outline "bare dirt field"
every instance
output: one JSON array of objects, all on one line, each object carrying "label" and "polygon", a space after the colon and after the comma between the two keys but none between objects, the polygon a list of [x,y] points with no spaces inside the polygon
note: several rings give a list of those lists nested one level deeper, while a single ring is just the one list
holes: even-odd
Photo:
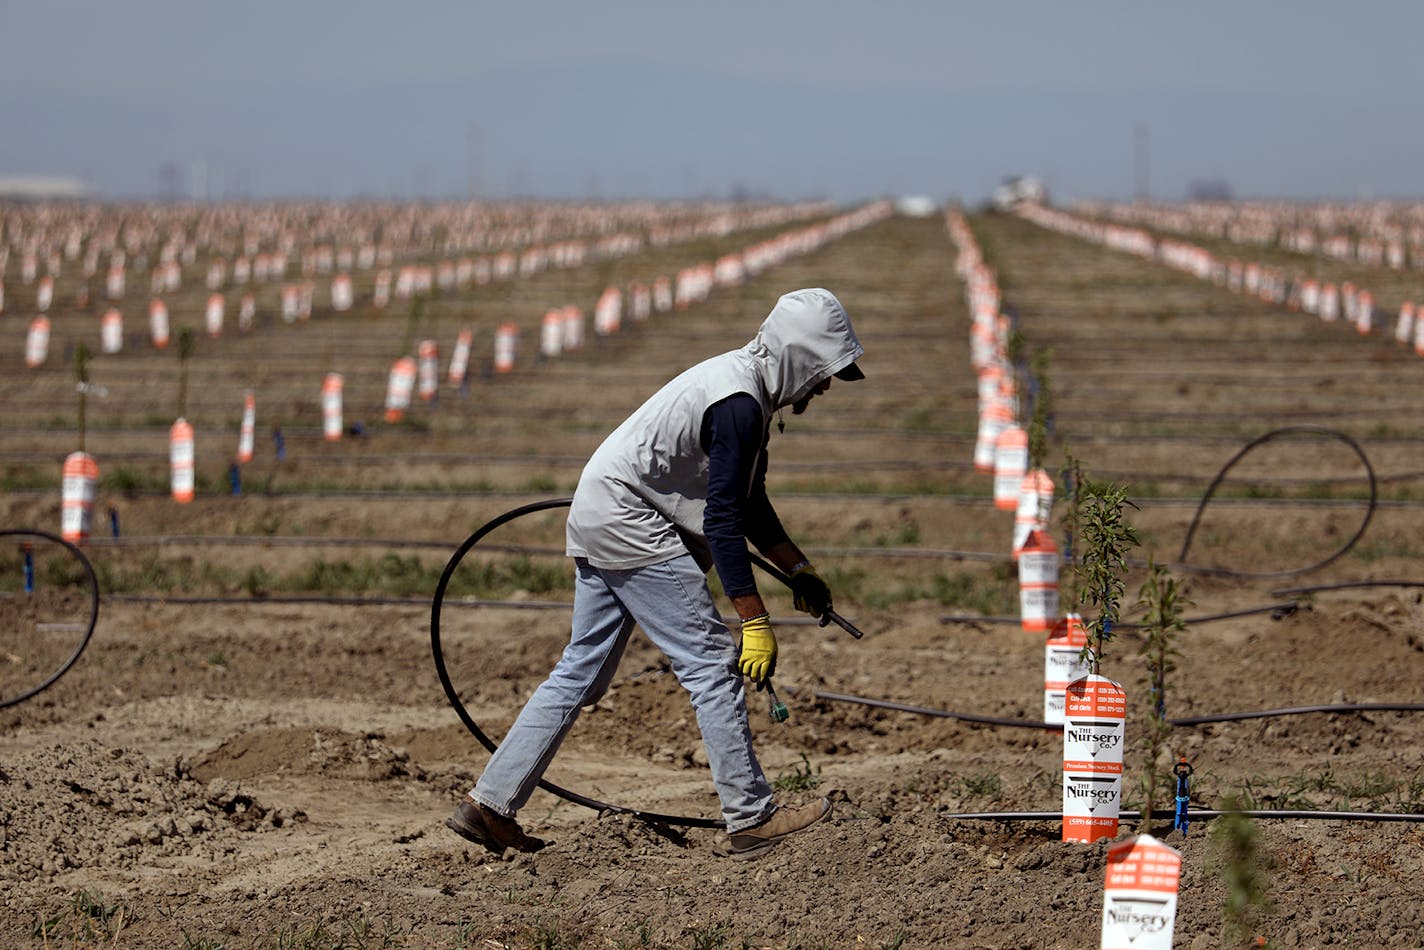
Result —
[{"label": "bare dirt field", "polygon": [[[1056,819],[963,817],[1060,809],[1062,734],[881,708],[825,697],[829,693],[1030,722],[1042,718],[1043,638],[1018,629],[1011,513],[993,508],[989,477],[971,465],[977,410],[966,304],[942,218],[892,217],[683,310],[657,315],[577,352],[449,390],[398,425],[379,420],[385,373],[401,344],[405,314],[357,310],[200,342],[188,416],[198,430],[199,497],[181,507],[166,497],[167,433],[178,361],[139,344],[95,361],[87,443],[104,472],[90,557],[104,593],[92,642],[74,667],[47,691],[0,712],[0,945],[178,947],[1097,947],[1107,844],[1063,844]],[[1424,364],[1405,349],[994,213],[969,218],[1031,350],[1048,349],[1055,411],[1050,467],[1072,452],[1087,473],[1128,486],[1140,539],[1126,587],[1133,603],[1149,554],[1183,579],[1192,604],[1164,701],[1172,718],[1319,705],[1417,703],[1424,664],[1424,500],[1419,407]],[[443,696],[430,649],[431,595],[449,557],[481,523],[521,504],[569,494],[586,455],[645,395],[692,362],[746,342],[782,291],[825,285],[845,302],[866,348],[864,383],[839,384],[772,438],[769,486],[788,529],[814,556],[864,640],[796,620],[788,596],[771,597],[782,652],[776,679],[791,720],[773,724],[761,695],[750,696],[760,755],[787,800],[829,795],[835,815],[751,863],[728,858],[692,709],[657,651],[636,637],[610,693],[582,716],[547,778],[617,808],[599,812],[539,791],[520,819],[552,845],[537,854],[492,856],[442,826],[488,757]],[[1420,946],[1424,925],[1424,826],[1414,821],[1255,818],[1251,853],[1233,855],[1221,819],[1194,821],[1185,837],[1161,819],[1150,830],[1183,854],[1176,946]],[[1424,813],[1424,719],[1417,711],[1312,712],[1174,728],[1168,752],[1193,764],[1192,807]],[[461,564],[455,582],[485,606],[446,605],[441,613],[444,656],[470,716],[498,737],[563,648],[571,586],[557,509],[506,524]],[[26,302],[11,261],[3,329],[0,528],[59,532],[59,462],[75,445],[71,366],[25,370],[18,351]],[[469,324],[486,346],[495,323],[518,318],[529,342],[545,309],[573,302],[590,310],[600,290],[745,246],[752,238],[738,233],[431,300],[420,329],[443,342]],[[1138,633],[1128,628],[1109,647],[1103,671],[1128,689],[1127,808],[1140,808],[1149,699]],[[1360,457],[1337,435],[1305,432],[1269,442],[1233,469],[1181,554],[1196,507],[1212,478],[1245,443],[1281,426],[1324,426],[1358,443],[1375,471],[1377,503]],[[323,442],[318,387],[328,368],[347,375],[348,418],[364,420],[364,435]],[[225,479],[243,392],[257,391],[260,443],[236,497]],[[1242,868],[1254,870],[1263,901],[1234,918],[1224,912]],[[9,604],[0,662],[19,666],[25,617]],[[57,348],[96,325],[93,311],[55,312]],[[277,462],[266,431],[281,424],[288,456]],[[696,821],[646,822],[629,809]],[[1406,584],[1295,590],[1385,580]]]}]

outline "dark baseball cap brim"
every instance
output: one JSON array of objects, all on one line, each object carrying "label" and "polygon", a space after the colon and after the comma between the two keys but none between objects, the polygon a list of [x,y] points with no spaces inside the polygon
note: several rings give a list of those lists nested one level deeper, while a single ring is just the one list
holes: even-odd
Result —
[{"label": "dark baseball cap brim", "polygon": [[833,374],[837,379],[845,381],[856,381],[865,379],[865,375],[855,362],[853,362]]}]

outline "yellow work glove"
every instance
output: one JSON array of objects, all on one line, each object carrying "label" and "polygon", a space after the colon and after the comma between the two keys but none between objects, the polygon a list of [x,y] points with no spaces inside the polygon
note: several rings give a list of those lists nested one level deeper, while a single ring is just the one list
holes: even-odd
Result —
[{"label": "yellow work glove", "polygon": [[737,664],[739,671],[755,683],[761,684],[773,675],[777,656],[777,643],[767,613],[743,620],[741,627],[741,646]]},{"label": "yellow work glove", "polygon": [[832,596],[829,588],[810,564],[806,563],[792,571],[789,576],[795,609],[821,618],[832,606]]}]

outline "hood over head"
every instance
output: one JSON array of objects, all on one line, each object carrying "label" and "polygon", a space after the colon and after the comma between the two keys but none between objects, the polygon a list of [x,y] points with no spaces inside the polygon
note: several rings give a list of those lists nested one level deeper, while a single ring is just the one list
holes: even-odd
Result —
[{"label": "hood over head", "polygon": [[[797,290],[783,295],[761,326],[756,336],[744,349],[759,365],[773,410],[790,405],[809,393],[819,383],[851,367],[864,353],[845,310],[835,295],[823,288]],[[841,378],[858,379],[864,376],[857,368]]]}]

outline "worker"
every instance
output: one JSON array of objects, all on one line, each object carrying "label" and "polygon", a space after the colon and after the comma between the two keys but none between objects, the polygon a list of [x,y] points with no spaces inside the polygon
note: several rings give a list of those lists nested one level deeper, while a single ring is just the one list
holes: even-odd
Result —
[{"label": "worker", "polygon": [[[576,564],[571,640],[547,680],[537,687],[473,788],[445,824],[461,836],[492,851],[538,851],[546,842],[527,834],[516,820],[582,708],[596,703],[607,689],[636,622],[670,661],[671,669],[691,697],[734,857],[755,857],[831,813],[827,798],[794,807],[779,805],[753,750],[743,675],[759,687],[768,684],[775,670],[779,647],[751,570],[748,541],[790,578],[796,608],[820,618],[833,606],[830,590],[785,531],[765,492],[770,424],[786,406],[797,416],[837,378],[846,382],[865,378],[856,361],[864,353],[841,301],[824,289],[803,289],[782,296],[749,344],[696,364],[666,384],[607,437],[585,466],[573,498],[566,528],[566,551]],[[713,566],[740,620],[740,646],[720,617],[705,576]]]}]

